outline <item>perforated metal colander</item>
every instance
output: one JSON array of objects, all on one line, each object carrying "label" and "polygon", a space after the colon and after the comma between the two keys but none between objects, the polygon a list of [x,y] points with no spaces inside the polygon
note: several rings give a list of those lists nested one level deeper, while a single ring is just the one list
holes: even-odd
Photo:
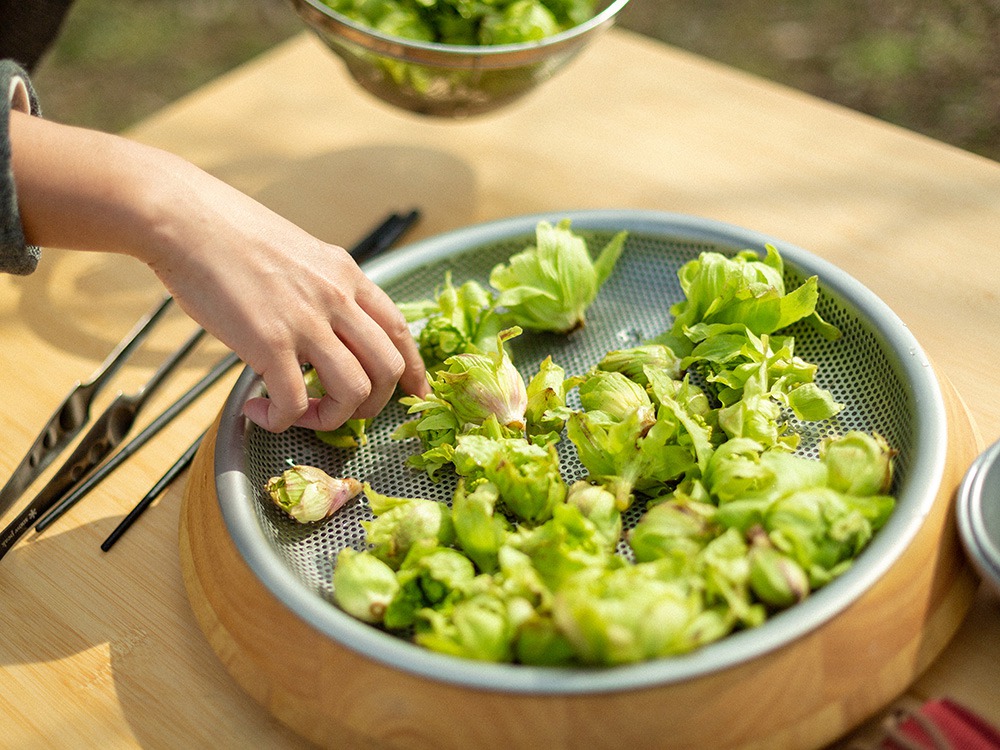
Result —
[{"label": "perforated metal colander", "polygon": [[[621,259],[587,315],[587,326],[569,336],[526,334],[512,341],[514,360],[528,378],[549,354],[571,375],[588,370],[608,351],[633,346],[666,330],[671,325],[670,305],[682,298],[676,270],[703,251],[735,252],[747,248],[763,251],[766,242],[775,245],[785,261],[789,289],[811,275],[819,276],[821,295],[818,312],[844,334],[832,343],[804,325],[792,329],[796,354],[818,365],[817,384],[829,389],[846,408],[831,422],[796,424],[803,437],[799,453],[815,457],[820,438],[853,429],[879,433],[898,451],[894,490],[898,503],[892,517],[846,574],[755,630],[739,632],[685,656],[619,668],[599,670],[481,664],[430,652],[347,616],[333,604],[331,580],[333,562],[340,548],[365,546],[361,521],[373,517],[363,498],[348,504],[324,524],[302,526],[276,510],[262,489],[269,478],[295,463],[316,465],[337,476],[353,476],[371,483],[378,492],[393,496],[426,497],[450,504],[456,480],[446,476],[436,483],[406,465],[406,458],[420,449],[416,441],[395,441],[390,435],[406,417],[403,407],[392,403],[371,425],[367,446],[349,451],[332,448],[304,429],[276,435],[253,427],[240,414],[245,399],[260,392],[260,380],[249,370],[239,379],[222,414],[216,449],[216,490],[228,531],[252,570],[280,600],[324,634],[373,658],[423,675],[480,687],[529,692],[597,691],[680,680],[738,663],[779,647],[839,613],[882,575],[906,548],[934,501],[945,462],[946,424],[940,389],[920,347],[900,320],[866,288],[833,266],[780,240],[704,219],[646,211],[591,211],[527,216],[463,229],[411,245],[364,266],[369,275],[399,302],[431,297],[449,270],[456,285],[472,278],[486,285],[490,269],[534,241],[537,221],[570,218],[574,231],[585,236],[595,253],[618,230],[630,231]],[[570,441],[564,439],[559,446],[565,478],[570,481],[586,475]],[[640,501],[625,520],[626,528],[634,524],[642,510]]]}]

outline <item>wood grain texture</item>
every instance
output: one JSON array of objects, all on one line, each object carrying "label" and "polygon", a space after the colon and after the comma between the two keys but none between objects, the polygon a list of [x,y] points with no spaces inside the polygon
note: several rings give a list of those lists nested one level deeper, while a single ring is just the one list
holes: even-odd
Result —
[{"label": "wood grain texture", "polygon": [[963,620],[976,589],[976,580],[961,554],[953,514],[955,489],[979,447],[966,411],[952,388],[944,387],[949,428],[947,461],[936,503],[909,548],[879,581],[841,614],[779,650],[717,673],[669,685],[593,695],[536,695],[472,689],[414,675],[370,659],[320,633],[289,610],[264,587],[244,562],[226,531],[214,489],[213,439],[200,450],[185,496],[180,533],[184,577],[194,611],[212,647],[237,682],[274,715],[312,741],[327,747],[378,748],[637,748],[811,748],[830,743],[887,706],[913,682],[941,652]]}]

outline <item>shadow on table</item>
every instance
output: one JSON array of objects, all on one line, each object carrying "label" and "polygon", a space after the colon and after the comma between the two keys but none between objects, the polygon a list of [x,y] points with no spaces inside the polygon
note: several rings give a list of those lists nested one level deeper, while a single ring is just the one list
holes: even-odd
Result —
[{"label": "shadow on table", "polygon": [[[17,318],[17,323],[31,328],[39,338],[55,349],[73,356],[94,361],[92,366],[82,365],[80,372],[58,373],[61,379],[85,381],[135,324],[159,304],[167,292],[150,269],[138,261],[121,255],[44,249],[43,259],[34,274],[16,280],[17,303],[9,315]],[[127,361],[134,368],[152,369],[159,366],[197,326],[175,304],[156,325],[147,339]],[[183,369],[203,368],[217,361],[218,351],[200,347],[184,362]],[[8,350],[10,365],[30,369],[33,365]],[[52,373],[37,371],[37,378],[50,378]]]},{"label": "shadow on table", "polygon": [[475,215],[477,187],[474,173],[466,163],[447,152],[407,145],[378,144],[328,153],[300,162],[290,162],[280,177],[255,193],[256,199],[318,238],[346,247],[364,235],[389,212],[419,208],[422,212],[421,220],[402,242],[439,233],[469,223]]}]

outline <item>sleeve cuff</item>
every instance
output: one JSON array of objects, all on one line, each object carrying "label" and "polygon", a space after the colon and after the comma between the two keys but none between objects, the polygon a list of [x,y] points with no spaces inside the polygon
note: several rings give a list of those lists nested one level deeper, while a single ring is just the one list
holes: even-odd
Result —
[{"label": "sleeve cuff", "polygon": [[37,98],[28,75],[21,67],[10,61],[0,61],[0,90],[6,89],[6,96],[0,99],[0,271],[18,275],[25,275],[34,271],[39,261],[40,248],[26,244],[17,202],[16,187],[12,170],[9,124],[11,111],[18,111],[37,116],[41,114]]}]

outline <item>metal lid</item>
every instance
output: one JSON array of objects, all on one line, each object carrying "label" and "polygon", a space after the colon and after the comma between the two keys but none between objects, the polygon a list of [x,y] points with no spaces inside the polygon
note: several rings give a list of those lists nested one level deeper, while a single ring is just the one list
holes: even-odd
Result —
[{"label": "metal lid", "polygon": [[957,517],[960,534],[965,547],[975,567],[993,589],[1000,593],[1000,441],[997,441],[974,461],[964,478],[958,492]]}]

